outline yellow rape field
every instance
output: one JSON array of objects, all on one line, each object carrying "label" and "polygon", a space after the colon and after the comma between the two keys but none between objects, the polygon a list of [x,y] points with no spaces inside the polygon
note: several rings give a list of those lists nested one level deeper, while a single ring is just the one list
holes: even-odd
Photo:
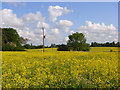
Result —
[{"label": "yellow rape field", "polygon": [[[118,74],[118,53],[119,49],[117,48],[103,48],[99,47],[101,48],[91,48],[91,52],[77,52],[67,51],[69,52],[61,51],[56,51],[56,49],[45,49],[46,52],[43,53],[41,49],[30,49],[26,51],[17,52],[2,52],[2,87],[5,88],[72,88],[70,87],[77,88],[107,88],[113,88],[111,87],[117,88],[119,87],[118,82],[119,81]],[[114,52],[110,52],[110,49],[114,50],[112,51]]]}]

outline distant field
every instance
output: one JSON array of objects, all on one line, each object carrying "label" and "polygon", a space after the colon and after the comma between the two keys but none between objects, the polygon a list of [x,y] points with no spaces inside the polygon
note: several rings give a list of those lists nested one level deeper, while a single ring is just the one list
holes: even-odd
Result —
[{"label": "distant field", "polygon": [[[120,47],[90,47],[90,51],[93,52],[93,51],[98,52],[110,52],[111,49],[113,52],[117,52],[120,51]],[[45,51],[50,52],[58,51],[57,50],[57,48],[45,48]],[[33,52],[37,51],[41,51],[42,53],[43,49],[27,49],[25,50]]]},{"label": "distant field", "polygon": [[[56,48],[50,49],[52,48],[46,48],[44,53],[43,54],[42,49],[27,49],[27,51],[15,52],[2,52],[2,84],[3,88],[41,88],[70,88],[68,87],[78,88],[82,87],[83,88],[109,88],[113,87],[118,88],[118,53],[119,49],[116,47],[91,47],[90,52],[75,52],[71,51],[69,52],[59,51],[58,52]],[[109,51],[112,49],[112,52]]]},{"label": "distant field", "polygon": [[90,51],[97,51],[95,52],[99,51],[106,52],[110,52],[111,49],[113,52],[117,52],[120,51],[120,47],[92,47],[91,46]]}]

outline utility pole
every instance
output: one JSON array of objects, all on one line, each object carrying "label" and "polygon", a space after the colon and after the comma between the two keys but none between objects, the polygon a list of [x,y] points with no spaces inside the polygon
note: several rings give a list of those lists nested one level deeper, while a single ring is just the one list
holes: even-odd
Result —
[{"label": "utility pole", "polygon": [[43,53],[44,51],[44,37],[45,39],[44,32],[44,28],[42,26],[43,34]]}]

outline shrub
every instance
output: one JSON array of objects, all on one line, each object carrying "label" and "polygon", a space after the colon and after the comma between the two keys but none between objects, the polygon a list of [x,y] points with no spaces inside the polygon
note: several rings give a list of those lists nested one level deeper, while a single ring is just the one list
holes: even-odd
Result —
[{"label": "shrub", "polygon": [[69,47],[67,45],[61,44],[63,45],[59,45],[57,50],[60,51],[70,51]]},{"label": "shrub", "polygon": [[25,51],[24,48],[25,47],[16,47],[15,46],[14,51]]},{"label": "shrub", "polygon": [[3,46],[2,44],[2,51],[14,51],[14,49],[15,47],[8,44],[4,44]]},{"label": "shrub", "polygon": [[112,48],[110,51],[111,52],[113,52]]},{"label": "shrub", "polygon": [[26,44],[23,46],[27,49],[31,49],[31,45],[27,44]]},{"label": "shrub", "polygon": [[21,46],[17,47],[12,46],[8,44],[4,44],[3,46],[2,44],[2,51],[26,51],[23,49],[25,48]]}]

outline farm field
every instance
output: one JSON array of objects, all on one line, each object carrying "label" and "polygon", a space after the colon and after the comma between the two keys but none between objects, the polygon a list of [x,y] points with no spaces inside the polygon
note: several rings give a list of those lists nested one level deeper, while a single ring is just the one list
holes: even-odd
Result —
[{"label": "farm field", "polygon": [[[44,53],[43,54],[42,49],[27,49],[27,51],[23,51],[19,52],[18,51],[14,52],[6,51],[8,52],[2,52],[2,87],[5,88],[72,88],[70,87],[77,88],[113,88],[111,87],[117,88],[119,87],[118,82],[119,81],[118,74],[118,51],[120,51],[120,49],[116,47],[91,47],[90,52],[83,52],[61,51],[57,51],[56,48],[50,49],[52,48],[46,48]],[[112,49],[112,52],[109,51]]]}]

